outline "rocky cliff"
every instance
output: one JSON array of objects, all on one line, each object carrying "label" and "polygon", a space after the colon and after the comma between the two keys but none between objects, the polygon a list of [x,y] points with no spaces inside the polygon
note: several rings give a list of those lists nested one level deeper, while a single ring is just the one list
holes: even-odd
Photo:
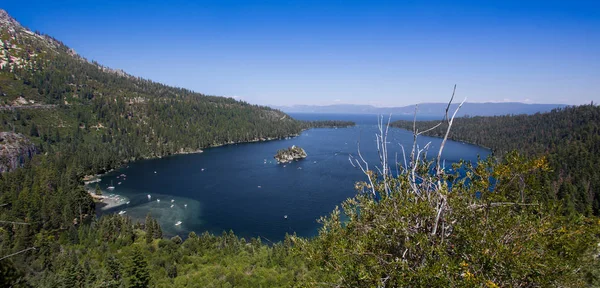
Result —
[{"label": "rocky cliff", "polygon": [[26,137],[21,134],[10,132],[0,132],[0,173],[4,173],[23,166],[27,159],[31,159],[37,152],[36,147]]}]

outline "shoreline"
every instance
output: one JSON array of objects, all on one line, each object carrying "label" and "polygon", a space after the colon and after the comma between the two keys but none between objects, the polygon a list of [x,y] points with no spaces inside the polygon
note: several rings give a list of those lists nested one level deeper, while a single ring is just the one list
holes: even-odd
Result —
[{"label": "shoreline", "polygon": [[[448,141],[449,140],[460,143],[471,145],[486,149],[493,153],[494,152],[493,149],[490,148],[476,143],[468,142],[470,141],[457,140],[453,139],[450,137],[448,137]],[[423,134],[423,136],[441,139],[445,138],[444,137],[436,136],[431,135]],[[413,133],[414,131],[404,128],[392,126],[390,127],[395,128],[407,131]]]},{"label": "shoreline", "polygon": [[277,140],[286,140],[300,136],[300,134],[304,131],[309,130],[307,129],[302,129],[299,134],[291,134],[287,136],[283,137],[275,138],[266,137],[268,138],[256,138],[248,141],[236,142],[231,141],[225,143],[212,145],[204,149],[210,148],[214,148],[238,144],[254,143],[261,142],[267,142]]},{"label": "shoreline", "polygon": [[[114,167],[104,171],[105,172],[96,172],[96,174],[83,176],[82,179],[84,186],[101,181],[100,177],[104,176],[104,175],[114,171],[120,169],[125,165],[129,163],[141,160],[145,160],[160,159],[167,157],[180,155],[197,154],[205,152],[203,149],[207,149],[221,147],[231,145],[251,143],[266,142],[278,140],[287,140],[298,137],[305,131],[312,129],[327,128],[332,128],[330,127],[312,127],[310,128],[303,128],[297,133],[290,134],[286,136],[278,137],[257,138],[250,140],[246,141],[242,141],[236,142],[232,141],[219,144],[216,144],[195,150],[187,150],[184,148],[182,148],[178,151],[174,153],[163,155],[145,156],[145,157],[125,159],[120,163],[118,167]],[[91,194],[97,195],[92,192]]]},{"label": "shoreline", "polygon": [[96,205],[95,210],[97,211],[95,212],[107,210],[125,205],[130,201],[127,197],[113,193],[109,193],[106,195],[107,191],[102,191],[102,195],[95,195],[95,189],[90,187],[86,186],[86,190],[93,199]]},{"label": "shoreline", "polygon": [[95,188],[90,186],[90,184],[101,182],[100,178],[107,174],[119,169],[129,163],[141,160],[161,159],[167,157],[181,155],[196,154],[203,153],[205,149],[237,144],[252,143],[291,139],[299,136],[308,129],[303,129],[297,133],[296,133],[276,138],[257,138],[247,141],[234,142],[232,141],[220,144],[213,145],[200,149],[195,150],[182,148],[177,152],[160,156],[158,155],[136,158],[138,159],[124,159],[118,167],[114,167],[104,171],[89,175],[86,175],[81,178],[85,189],[93,200],[96,205],[95,209],[96,213],[125,205],[130,200],[123,196],[113,193],[107,193],[107,191],[102,190],[103,195],[95,195]]},{"label": "shoreline", "polygon": [[[137,161],[144,160],[161,159],[167,157],[181,155],[195,154],[204,153],[203,149],[207,149],[239,144],[265,142],[279,140],[287,140],[298,137],[305,131],[319,128],[313,127],[311,128],[303,128],[297,133],[290,134],[286,136],[278,137],[257,138],[246,141],[242,141],[236,142],[232,141],[213,145],[195,150],[182,148],[178,151],[174,153],[163,155],[157,155],[123,160],[119,166],[111,168],[102,172],[96,172],[96,174],[86,175],[81,178],[85,188],[88,193],[93,199],[96,205],[96,212],[107,210],[125,205],[129,200],[128,198],[114,193],[107,193],[107,191],[102,191],[103,195],[95,195],[95,188],[90,186],[91,184],[101,182],[101,177],[116,170],[123,168],[126,164]],[[322,129],[326,127],[318,127]]]}]

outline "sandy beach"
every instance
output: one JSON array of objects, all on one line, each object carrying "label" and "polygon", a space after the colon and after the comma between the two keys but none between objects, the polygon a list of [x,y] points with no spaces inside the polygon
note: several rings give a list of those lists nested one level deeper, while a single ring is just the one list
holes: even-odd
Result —
[{"label": "sandy beach", "polygon": [[123,196],[112,193],[106,194],[106,191],[102,191],[103,195],[95,195],[95,189],[87,187],[87,191],[90,195],[96,202],[97,209],[106,210],[124,205],[130,200]]},{"label": "sandy beach", "polygon": [[[116,194],[112,193],[108,193],[106,190],[102,190],[102,195],[97,195],[95,192],[95,188],[91,184],[100,182],[102,174],[95,175],[88,175],[83,178],[84,184],[86,190],[94,200],[96,203],[96,210],[106,210],[121,206],[126,204],[130,200],[123,196]],[[109,171],[108,172],[112,171],[112,169]]]}]

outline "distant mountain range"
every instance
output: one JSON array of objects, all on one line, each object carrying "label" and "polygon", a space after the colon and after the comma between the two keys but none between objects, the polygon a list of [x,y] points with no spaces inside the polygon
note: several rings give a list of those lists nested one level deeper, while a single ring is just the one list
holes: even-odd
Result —
[{"label": "distant mountain range", "polygon": [[[553,109],[568,106],[563,104],[529,104],[516,102],[488,103],[477,103],[467,102],[463,106],[456,116],[489,116],[513,114],[513,115],[522,114],[534,114],[540,112],[548,112]],[[287,113],[328,113],[351,114],[387,114],[391,113],[395,115],[413,115],[415,110],[415,105],[399,107],[377,107],[369,105],[339,104],[335,105],[328,105],[324,106],[308,105],[278,106],[271,106]],[[423,103],[418,105],[418,115],[423,116],[432,116],[443,115],[448,103]],[[451,112],[458,106],[458,103],[451,105]]]}]

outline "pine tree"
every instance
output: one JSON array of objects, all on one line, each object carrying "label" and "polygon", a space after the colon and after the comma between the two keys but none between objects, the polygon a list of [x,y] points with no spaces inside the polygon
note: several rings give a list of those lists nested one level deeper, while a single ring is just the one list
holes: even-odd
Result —
[{"label": "pine tree", "polygon": [[178,235],[173,236],[170,240],[174,242],[173,243],[177,244],[178,245],[182,243],[183,242],[182,238]]},{"label": "pine tree", "polygon": [[31,126],[30,131],[30,136],[35,137],[39,137],[39,132],[37,127],[35,123],[34,122]]},{"label": "pine tree", "polygon": [[127,287],[138,288],[143,288],[149,286],[150,277],[150,273],[148,268],[148,264],[140,248],[135,246],[129,267],[128,272],[128,280]]},{"label": "pine tree", "polygon": [[20,287],[19,285],[25,286],[23,282],[24,282],[22,273],[15,268],[10,259],[6,259],[1,261],[0,262],[0,287]]},{"label": "pine tree", "polygon": [[146,216],[145,223],[145,229],[146,233],[145,240],[146,238],[146,243],[151,243],[153,239],[154,233],[154,229],[153,220],[150,214],[150,213]]},{"label": "pine tree", "polygon": [[106,260],[106,265],[109,275],[109,283],[115,286],[120,286],[121,282],[121,264],[116,260],[114,256],[110,255]]},{"label": "pine tree", "polygon": [[154,235],[153,235],[155,239],[161,239],[163,237],[163,233],[161,228],[160,225],[157,220],[154,219],[153,221],[153,225]]}]

